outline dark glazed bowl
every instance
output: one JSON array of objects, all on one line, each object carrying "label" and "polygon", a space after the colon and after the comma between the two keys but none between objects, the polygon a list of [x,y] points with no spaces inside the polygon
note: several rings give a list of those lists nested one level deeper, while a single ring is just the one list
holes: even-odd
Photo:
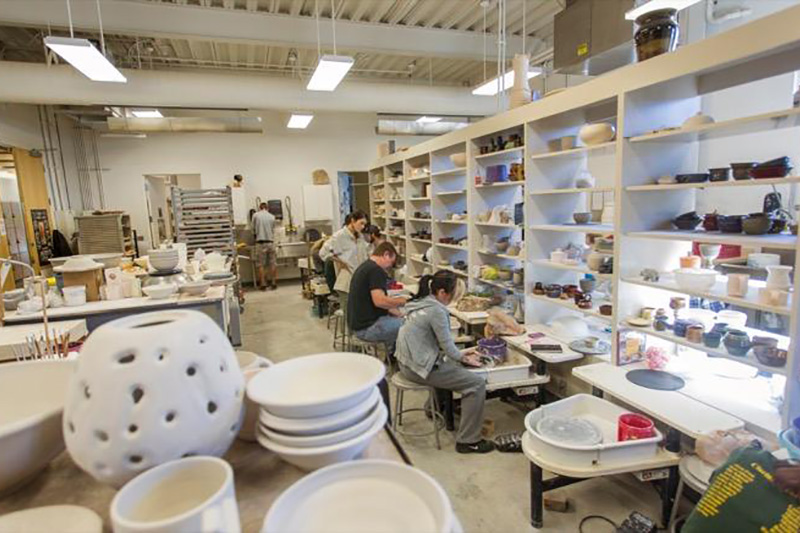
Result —
[{"label": "dark glazed bowl", "polygon": [[754,213],[745,217],[742,221],[742,228],[744,232],[749,235],[763,235],[770,231],[773,223],[772,219],[764,213]]},{"label": "dark glazed bowl", "polygon": [[717,213],[709,213],[704,216],[703,222],[703,226],[706,231],[719,231],[718,221],[718,217]]},{"label": "dark glazed bowl", "polygon": [[742,226],[744,217],[740,215],[717,215],[719,230],[724,233],[741,233],[743,228]]},{"label": "dark glazed bowl", "polygon": [[674,177],[677,183],[701,183],[705,182],[709,180],[709,173],[691,173],[689,174],[678,174]]},{"label": "dark glazed bowl", "polygon": [[758,164],[754,162],[748,162],[744,163],[731,163],[731,167],[734,180],[747,180],[751,179],[750,174],[750,170]]},{"label": "dark glazed bowl", "polygon": [[694,230],[702,221],[701,217],[695,212],[694,211],[685,213],[675,218],[672,222],[677,229],[684,230]]},{"label": "dark glazed bowl", "polygon": [[729,354],[739,357],[745,357],[751,347],[751,342],[746,332],[740,330],[730,329],[726,334],[723,340],[723,342]]},{"label": "dark glazed bowl", "polygon": [[713,168],[709,169],[710,181],[713,182],[720,182],[729,180],[731,176],[731,167],[723,167],[721,168]]}]

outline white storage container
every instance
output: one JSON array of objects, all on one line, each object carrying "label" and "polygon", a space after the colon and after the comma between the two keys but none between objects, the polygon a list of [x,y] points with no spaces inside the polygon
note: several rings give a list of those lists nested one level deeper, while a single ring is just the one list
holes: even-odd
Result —
[{"label": "white storage container", "polygon": [[[661,433],[656,429],[656,434],[653,438],[618,442],[617,437],[618,419],[620,415],[630,412],[606,400],[587,394],[578,394],[562,400],[544,405],[528,413],[525,419],[525,426],[535,450],[549,461],[561,463],[573,467],[588,467],[601,464],[605,467],[633,463],[653,457],[657,452],[659,443],[663,438]],[[588,446],[565,445],[554,441],[538,433],[536,429],[537,423],[543,418],[548,416],[575,417],[590,421],[600,429],[603,435],[603,440],[600,444]]]},{"label": "white storage container", "polygon": [[503,383],[519,381],[528,379],[531,365],[531,361],[526,357],[515,351],[509,350],[506,361],[501,365],[486,369],[470,368],[469,370],[486,376],[486,380],[488,384]]}]

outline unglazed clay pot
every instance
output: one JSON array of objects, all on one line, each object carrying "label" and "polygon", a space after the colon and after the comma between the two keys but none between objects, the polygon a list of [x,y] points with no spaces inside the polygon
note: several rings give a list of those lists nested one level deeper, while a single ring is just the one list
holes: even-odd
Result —
[{"label": "unglazed clay pot", "polygon": [[579,132],[579,139],[586,145],[591,146],[601,144],[613,140],[615,136],[615,129],[613,125],[606,123],[596,123],[594,124],[587,124],[582,127]]},{"label": "unglazed clay pot", "polygon": [[211,318],[200,312],[187,310],[147,313],[115,320],[96,329],[84,344],[75,373],[70,381],[63,419],[63,431],[68,451],[76,463],[99,481],[118,487],[142,472],[159,464],[186,456],[224,454],[239,431],[244,391],[244,380],[232,347],[226,336]]}]

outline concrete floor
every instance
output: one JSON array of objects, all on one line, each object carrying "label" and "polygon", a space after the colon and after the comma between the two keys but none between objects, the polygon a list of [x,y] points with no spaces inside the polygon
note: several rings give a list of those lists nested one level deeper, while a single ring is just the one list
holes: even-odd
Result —
[{"label": "concrete floor", "polygon": [[[634,509],[656,520],[659,516],[660,500],[652,487],[629,475],[590,480],[557,490],[551,494],[568,497],[571,509],[566,513],[545,512],[545,527],[539,531],[529,525],[529,463],[522,454],[506,454],[495,452],[485,455],[462,455],[455,452],[453,434],[442,432],[442,450],[436,449],[433,437],[400,440],[414,465],[430,474],[441,483],[449,495],[455,510],[467,532],[577,532],[580,520],[587,515],[600,514],[620,524]],[[262,354],[276,362],[302,355],[331,351],[332,333],[327,330],[326,321],[314,317],[311,312],[311,303],[300,296],[299,284],[285,283],[276,291],[248,293],[242,324],[243,349]],[[498,400],[487,402],[485,416],[495,422],[495,434],[522,430],[524,413]],[[610,525],[597,521],[590,521],[583,528],[584,533],[602,533],[614,531]],[[413,430],[412,420],[405,420]]]}]

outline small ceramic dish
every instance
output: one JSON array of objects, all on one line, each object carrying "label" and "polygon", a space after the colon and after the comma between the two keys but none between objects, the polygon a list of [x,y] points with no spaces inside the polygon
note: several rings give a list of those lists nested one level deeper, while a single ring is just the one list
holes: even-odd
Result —
[{"label": "small ceramic dish", "polygon": [[142,290],[147,296],[153,299],[166,299],[177,291],[177,285],[170,283],[164,283],[166,284],[161,284],[144,287]]},{"label": "small ceramic dish", "polygon": [[647,327],[651,325],[652,321],[645,318],[639,317],[629,317],[625,320],[628,324],[636,327]]}]

